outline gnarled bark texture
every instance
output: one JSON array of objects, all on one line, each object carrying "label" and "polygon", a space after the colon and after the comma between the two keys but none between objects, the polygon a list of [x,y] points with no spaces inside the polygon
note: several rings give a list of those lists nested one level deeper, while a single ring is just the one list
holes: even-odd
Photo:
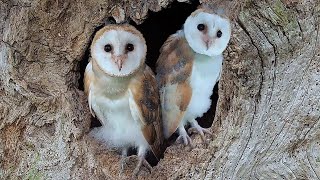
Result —
[{"label": "gnarled bark texture", "polygon": [[[216,136],[207,148],[200,144],[200,137],[192,136],[198,144],[192,151],[188,151],[180,145],[174,145],[168,148],[164,157],[149,175],[145,170],[140,173],[139,179],[282,179],[320,179],[320,54],[319,31],[320,2],[316,0],[274,0],[254,1],[248,0],[241,2],[241,8],[235,16],[231,42],[226,52],[222,75],[219,85],[219,100],[212,130]],[[148,10],[158,11],[167,6],[170,0],[113,1],[57,0],[0,0],[0,7],[0,150],[0,179],[125,179],[130,177],[135,164],[130,163],[122,176],[119,176],[119,155],[106,150],[87,136],[90,124],[90,115],[83,92],[77,89],[80,75],[79,62],[83,57],[96,27],[100,26],[107,17],[112,16],[119,22],[129,17],[140,24],[146,18]],[[216,3],[208,0],[207,4]]]}]

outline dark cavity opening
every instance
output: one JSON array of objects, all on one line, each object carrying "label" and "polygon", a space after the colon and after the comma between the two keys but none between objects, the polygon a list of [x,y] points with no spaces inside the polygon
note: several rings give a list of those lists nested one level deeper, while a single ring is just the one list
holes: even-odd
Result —
[{"label": "dark cavity opening", "polygon": [[170,35],[175,33],[182,28],[185,21],[188,16],[194,11],[195,11],[200,4],[199,1],[192,1],[189,3],[181,3],[174,1],[165,9],[164,9],[159,12],[149,12],[148,18],[141,24],[137,26],[134,22],[130,24],[134,26],[143,34],[146,41],[147,49],[146,63],[155,73],[155,68],[156,62],[160,54],[159,51],[161,47],[166,40]]},{"label": "dark cavity opening", "polygon": [[[191,1],[191,3],[181,3],[174,1],[168,8],[156,13],[150,12],[148,17],[142,25],[137,25],[133,23],[130,23],[134,26],[142,33],[146,41],[147,45],[147,56],[146,63],[155,73],[155,68],[156,62],[160,54],[159,50],[163,44],[170,35],[175,33],[182,28],[185,21],[188,16],[194,11],[195,11],[200,4],[199,1]],[[201,118],[197,118],[199,125],[205,128],[211,127],[215,114],[216,106],[218,98],[218,82],[213,89],[213,93],[211,97],[212,103],[210,108]],[[178,135],[174,135],[167,143],[167,147],[174,142]]]},{"label": "dark cavity opening", "polygon": [[[174,0],[167,8],[162,10],[159,12],[149,12],[148,17],[142,24],[138,25],[132,21],[130,24],[136,27],[143,35],[146,41],[147,45],[147,55],[146,63],[155,73],[155,67],[157,59],[159,55],[159,50],[162,45],[169,36],[177,31],[181,29],[187,17],[194,11],[195,11],[200,4],[199,1],[191,1],[191,3],[180,3]],[[200,125],[205,128],[211,127],[214,118],[218,96],[218,84],[216,84],[213,91],[213,95],[211,96],[212,102],[211,106],[208,112],[204,114],[202,118],[197,119]],[[78,82],[80,90],[84,90],[84,85],[83,81],[85,69],[88,63],[90,55],[90,45],[93,38],[96,32],[104,26],[103,25],[96,28],[91,38],[91,40],[80,64],[80,78]],[[101,124],[97,118],[91,117],[91,122],[90,129],[101,126]],[[156,165],[158,161],[156,159],[150,152],[146,158],[152,166]],[[175,135],[165,143],[164,149],[174,142],[177,136]],[[136,150],[133,148],[129,150],[128,155],[136,154]],[[108,18],[107,21],[112,22],[112,18]]]},{"label": "dark cavity opening", "polygon": [[98,30],[99,32],[99,30],[105,26],[103,25],[96,27],[93,33],[90,38],[90,42],[88,43],[87,48],[83,56],[81,61],[80,62],[79,69],[80,73],[80,77],[78,81],[78,89],[84,91],[84,75],[86,67],[89,62],[90,54],[90,46],[94,37],[94,36]]}]

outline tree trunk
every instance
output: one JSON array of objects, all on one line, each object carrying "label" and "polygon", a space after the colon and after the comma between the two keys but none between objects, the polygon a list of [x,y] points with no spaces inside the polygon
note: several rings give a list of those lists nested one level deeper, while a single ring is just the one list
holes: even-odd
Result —
[{"label": "tree trunk", "polygon": [[[320,55],[319,28],[320,4],[319,0],[272,0],[257,1],[247,0],[242,3],[233,20],[233,34],[225,55],[221,79],[219,85],[219,98],[212,130],[215,136],[208,147],[202,146],[199,136],[192,136],[197,145],[193,150],[189,151],[181,145],[173,145],[168,148],[163,158],[153,170],[151,174],[145,171],[140,172],[139,179],[316,179],[320,179]],[[102,26],[106,17],[113,16],[119,23],[129,17],[139,24],[147,17],[148,10],[160,11],[162,7],[166,7],[172,0],[132,1],[101,1],[45,0],[28,2],[28,0],[0,0],[0,7],[0,131],[0,179],[127,179],[131,174],[135,161],[129,163],[123,175],[119,176],[119,155],[104,149],[102,145],[91,139],[88,135],[90,124],[90,115],[84,93],[78,89],[78,80],[80,76],[80,62],[85,56],[96,27]],[[214,4],[210,1],[203,3]]]}]

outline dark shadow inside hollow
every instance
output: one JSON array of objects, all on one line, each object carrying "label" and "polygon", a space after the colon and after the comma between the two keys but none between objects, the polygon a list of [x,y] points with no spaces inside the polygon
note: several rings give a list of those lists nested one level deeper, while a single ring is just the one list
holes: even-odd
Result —
[{"label": "dark shadow inside hollow", "polygon": [[[191,1],[191,4],[185,3],[180,3],[175,0],[168,8],[156,13],[151,12],[145,22],[140,25],[132,24],[143,34],[146,41],[148,47],[146,64],[155,72],[156,67],[155,67],[157,59],[160,54],[159,50],[168,37],[172,34],[176,33],[176,31],[182,29],[184,23],[187,17],[194,11],[195,11],[200,4],[199,1]],[[211,127],[215,114],[216,106],[218,98],[218,82],[213,89],[213,93],[211,97],[212,103],[210,108],[201,118],[197,118],[199,125],[205,128]],[[177,137],[176,134],[167,141],[166,147],[170,145],[174,142]]]},{"label": "dark shadow inside hollow", "polygon": [[[209,128],[212,126],[216,110],[217,102],[219,97],[218,94],[218,82],[214,85],[213,92],[210,98],[212,102],[209,110],[205,113],[204,114],[201,118],[198,118],[196,119],[201,127],[205,128]],[[176,139],[177,139],[178,135],[179,134],[175,133],[167,140],[167,146],[169,146],[174,143],[175,143]],[[191,126],[187,127],[185,128],[187,129]]]},{"label": "dark shadow inside hollow", "polygon": [[172,2],[167,8],[162,10],[159,12],[149,12],[148,17],[142,24],[138,25],[131,23],[134,26],[142,33],[146,41],[147,47],[147,52],[146,63],[155,73],[155,67],[157,59],[160,55],[159,51],[161,47],[166,40],[170,35],[175,33],[182,28],[185,21],[190,14],[197,9],[200,4],[199,1],[191,0],[191,3],[180,3],[176,1]]},{"label": "dark shadow inside hollow", "polygon": [[216,107],[218,99],[218,81],[214,87],[213,92],[210,98],[212,102],[211,105],[210,109],[205,113],[204,114],[201,118],[197,118],[197,120],[200,126],[204,128],[208,128],[211,127],[213,122],[216,110]]},{"label": "dark shadow inside hollow", "polygon": [[[142,24],[138,25],[133,22],[130,24],[136,27],[143,35],[146,40],[147,46],[147,54],[146,63],[155,73],[155,67],[157,59],[159,55],[159,50],[162,45],[170,35],[181,29],[186,19],[192,12],[196,10],[199,5],[199,1],[191,1],[191,3],[180,3],[174,0],[167,8],[162,10],[159,12],[149,12],[148,17]],[[197,119],[200,125],[201,126],[207,128],[211,126],[214,118],[217,100],[218,98],[218,89],[217,83],[211,96],[212,104],[210,110],[206,113],[202,117]],[[84,91],[84,86],[83,81],[85,69],[88,63],[90,55],[90,42],[83,58],[80,64],[80,70],[81,76],[79,80],[79,89]],[[101,124],[97,118],[91,117],[91,122],[90,129],[101,126]],[[152,153],[148,153],[147,160],[152,166],[156,165],[158,161],[153,157]],[[176,135],[175,135],[166,142],[164,149],[170,145],[176,139]],[[136,154],[136,150],[133,148],[129,150],[128,155]],[[96,28],[94,33],[91,38],[91,42],[96,32],[104,26],[103,25]]]},{"label": "dark shadow inside hollow", "polygon": [[[159,12],[149,12],[148,17],[142,24],[138,25],[132,22],[131,25],[135,26],[143,35],[146,41],[147,49],[146,63],[155,73],[156,66],[156,62],[160,54],[159,50],[163,44],[170,35],[175,33],[182,28],[184,23],[186,19],[192,12],[196,10],[199,5],[199,1],[191,1],[191,3],[180,3],[174,0],[167,8],[162,10]],[[147,157],[148,162],[153,166],[157,164],[158,161],[153,156],[150,152]],[[163,151],[171,144],[170,141],[165,141],[164,147],[162,147]]]},{"label": "dark shadow inside hollow", "polygon": [[[200,4],[199,1],[191,1],[191,3],[181,3],[174,1],[169,7],[159,12],[150,12],[148,17],[141,25],[131,24],[134,26],[141,32],[146,40],[147,46],[147,56],[146,63],[155,73],[155,67],[157,59],[160,54],[159,50],[168,37],[172,34],[176,33],[176,31],[182,29],[184,23],[187,17],[194,11],[195,11]],[[210,108],[208,112],[203,115],[203,117],[197,119],[200,125],[206,128],[211,127],[214,118],[218,96],[218,88],[217,83],[213,90],[213,94],[211,97],[212,103]]]}]

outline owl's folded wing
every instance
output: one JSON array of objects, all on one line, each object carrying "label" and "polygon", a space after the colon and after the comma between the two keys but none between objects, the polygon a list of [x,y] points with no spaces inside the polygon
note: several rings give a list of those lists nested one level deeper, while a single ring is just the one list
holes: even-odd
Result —
[{"label": "owl's folded wing", "polygon": [[161,152],[161,146],[163,142],[162,128],[160,108],[160,103],[157,85],[156,82],[155,77],[151,69],[147,65],[143,71],[138,74],[131,82],[129,86],[129,90],[130,96],[129,100],[130,108],[132,115],[134,119],[140,122],[142,127],[141,130],[146,140],[149,144],[154,154],[157,158],[160,158]]},{"label": "owl's folded wing", "polygon": [[164,134],[165,138],[168,138],[175,132],[184,116],[192,96],[192,89],[189,82],[189,79],[191,75],[194,58],[194,53],[185,39],[182,31],[180,31],[175,34],[170,36],[164,44],[160,50],[160,55],[157,62],[157,82],[160,90],[160,94],[162,109],[162,113],[164,130]]},{"label": "owl's folded wing", "polygon": [[94,75],[92,69],[92,64],[90,61],[87,66],[86,65],[84,80],[84,87],[85,93],[88,97],[88,101],[90,112],[95,118],[95,114],[92,109],[92,94],[91,87],[92,87],[91,85],[94,79]]}]

